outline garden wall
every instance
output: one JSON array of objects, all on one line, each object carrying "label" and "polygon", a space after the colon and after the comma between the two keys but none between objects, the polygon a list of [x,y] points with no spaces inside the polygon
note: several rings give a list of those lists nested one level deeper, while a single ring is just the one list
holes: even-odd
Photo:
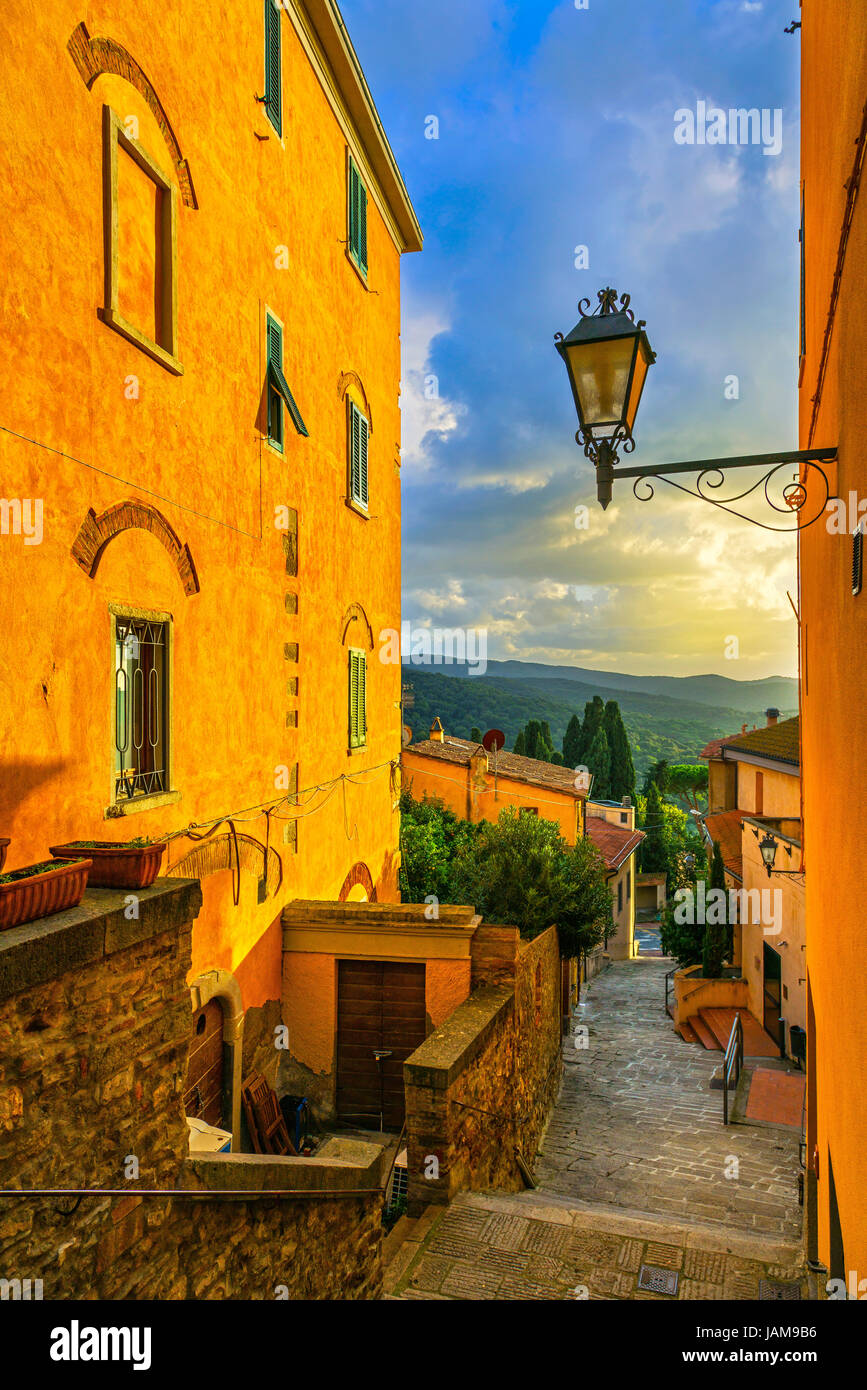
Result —
[{"label": "garden wall", "polygon": [[138,918],[127,920],[124,892],[91,890],[78,908],[0,934],[0,1188],[102,1189],[96,1196],[0,1197],[0,1279],[41,1279],[44,1298],[374,1298],[380,1289],[382,1189],[389,1157],[384,1144],[330,1140],[315,1158],[298,1159],[236,1154],[190,1159],[182,1099],[192,1018],[189,978],[192,925],[202,900],[196,881],[162,879],[138,895]]},{"label": "garden wall", "polygon": [[517,929],[484,925],[477,930],[473,948],[474,993],[405,1062],[410,1214],[433,1202],[448,1202],[458,1191],[497,1188],[518,1192],[525,1185],[515,1150],[531,1168],[559,1085],[561,1065],[560,960],[556,927],[551,928],[531,942],[521,942]]}]

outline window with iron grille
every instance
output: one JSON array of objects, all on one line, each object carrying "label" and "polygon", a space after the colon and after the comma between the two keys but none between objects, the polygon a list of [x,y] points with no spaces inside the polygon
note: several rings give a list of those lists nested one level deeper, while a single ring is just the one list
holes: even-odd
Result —
[{"label": "window with iron grille", "polygon": [[169,655],[170,624],[166,621],[115,615],[114,793],[116,803],[170,791],[168,765]]}]

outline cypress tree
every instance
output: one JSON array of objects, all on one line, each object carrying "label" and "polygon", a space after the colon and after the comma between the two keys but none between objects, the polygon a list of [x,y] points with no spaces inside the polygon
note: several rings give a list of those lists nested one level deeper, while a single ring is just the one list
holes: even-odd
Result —
[{"label": "cypress tree", "polygon": [[651,782],[648,791],[645,824],[644,828],[646,837],[641,846],[641,864],[643,872],[656,874],[669,872],[667,839],[663,819],[663,804],[659,789],[655,782]]},{"label": "cypress tree", "polygon": [[[726,906],[721,909],[715,903],[708,906],[708,915],[713,914],[714,921],[706,921],[705,927],[702,960],[702,973],[705,978],[720,978],[722,971],[728,934],[727,901]],[[710,875],[710,889],[725,889],[725,869],[719,842],[714,841]]]},{"label": "cypress tree", "polygon": [[470,732],[470,741],[479,744],[482,740],[482,735],[480,730],[475,725]]},{"label": "cypress tree", "polygon": [[525,732],[526,756],[534,759],[539,757],[538,748],[542,735],[542,728],[539,720],[529,720],[526,726]]},{"label": "cypress tree", "polygon": [[525,732],[523,728],[519,730],[514,746],[513,751],[514,753],[522,756],[526,756]]},{"label": "cypress tree", "polygon": [[579,765],[581,748],[581,723],[577,714],[573,714],[568,724],[563,740],[563,764],[574,767]]},{"label": "cypress tree", "polygon": [[633,796],[635,791],[635,771],[628,738],[622,718],[618,702],[611,700],[606,704],[604,724],[611,754],[610,795],[611,799],[620,800],[626,795]]},{"label": "cypress tree", "polygon": [[598,733],[603,728],[605,706],[601,696],[594,696],[592,701],[585,703],[585,709],[584,720],[581,733],[581,745],[577,762],[590,766],[588,754]]},{"label": "cypress tree", "polygon": [[606,800],[609,796],[611,761],[610,751],[606,734],[604,728],[600,727],[597,732],[591,745],[586,754],[585,759],[586,764],[594,776],[592,787],[592,795],[595,800]]}]

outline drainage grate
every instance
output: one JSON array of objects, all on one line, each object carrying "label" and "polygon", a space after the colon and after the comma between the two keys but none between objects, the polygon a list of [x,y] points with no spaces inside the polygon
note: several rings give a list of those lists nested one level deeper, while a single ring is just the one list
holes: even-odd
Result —
[{"label": "drainage grate", "polygon": [[758,1297],[760,1301],[776,1301],[780,1300],[793,1301],[803,1301],[800,1283],[787,1283],[760,1279]]},{"label": "drainage grate", "polygon": [[663,1268],[647,1265],[641,1265],[638,1282],[638,1289],[674,1296],[677,1292],[679,1276],[678,1272],[668,1270]]}]

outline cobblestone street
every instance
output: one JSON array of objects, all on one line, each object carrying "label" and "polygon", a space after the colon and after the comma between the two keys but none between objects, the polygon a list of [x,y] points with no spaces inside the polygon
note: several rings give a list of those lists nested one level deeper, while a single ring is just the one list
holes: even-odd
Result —
[{"label": "cobblestone street", "polygon": [[[576,1047],[574,1038],[564,1043],[564,1079],[535,1168],[539,1189],[516,1195],[464,1194],[446,1210],[429,1208],[410,1233],[388,1270],[385,1296],[410,1299],[519,1299],[610,1298],[755,1299],[762,1279],[799,1283],[805,1296],[800,1244],[801,1212],[797,1199],[798,1131],[765,1124],[722,1125],[722,1095],[707,1084],[723,1055],[681,1041],[663,1008],[666,960],[648,959],[617,963],[591,983],[577,1022],[587,1027],[587,1047]],[[674,1295],[638,1289],[639,1268],[644,1264],[679,1274]]]}]

